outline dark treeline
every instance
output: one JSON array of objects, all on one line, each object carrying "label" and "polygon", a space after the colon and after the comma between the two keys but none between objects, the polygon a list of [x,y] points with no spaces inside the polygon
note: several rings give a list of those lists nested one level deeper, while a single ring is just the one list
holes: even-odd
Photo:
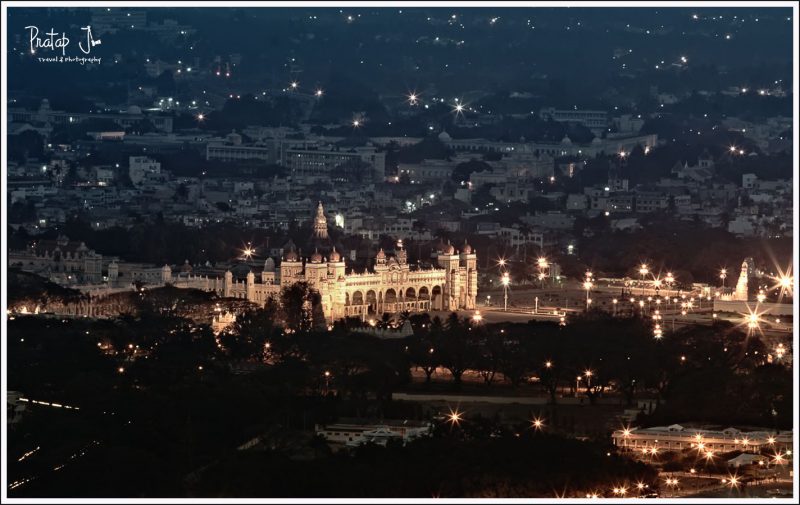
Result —
[{"label": "dark treeline", "polygon": [[[280,310],[275,304],[241,313],[235,324],[216,337],[207,326],[155,310],[108,320],[62,319],[19,316],[9,322],[9,350],[16,358],[9,365],[9,389],[39,399],[81,407],[77,412],[32,409],[24,421],[26,437],[10,437],[10,451],[22,453],[39,444],[45,449],[11,469],[13,479],[36,474],[36,481],[18,490],[25,496],[61,495],[102,496],[112,490],[123,496],[255,495],[288,496],[306,495],[302,483],[314,482],[313,490],[333,496],[525,496],[582,491],[623,478],[648,480],[650,469],[604,453],[604,446],[548,437],[533,437],[528,429],[467,416],[459,426],[440,425],[433,438],[402,448],[364,449],[353,456],[332,454],[308,433],[315,423],[331,422],[341,416],[429,419],[432,413],[392,399],[392,393],[409,385],[412,366],[427,371],[442,366],[456,391],[466,370],[479,371],[487,388],[523,388],[527,394],[544,394],[558,404],[561,394],[569,394],[576,375],[591,371],[593,380],[580,383],[580,394],[593,402],[603,396],[658,398],[659,405],[651,417],[641,416],[637,424],[695,421],[785,428],[791,425],[791,371],[780,365],[766,364],[764,343],[723,322],[710,327],[690,327],[654,340],[649,324],[637,319],[612,319],[599,313],[569,320],[565,326],[543,323],[483,325],[451,315],[444,321],[424,315],[401,315],[412,323],[416,334],[406,340],[381,340],[352,331],[362,323],[343,320],[329,329],[318,329],[318,300],[304,285],[282,292]],[[256,455],[237,452],[234,448],[259,435],[262,448]],[[264,477],[230,487],[256,461]],[[383,491],[372,484],[383,471],[395,477]],[[57,473],[50,470],[85,447],[85,456],[72,460]],[[288,469],[302,471],[308,477],[299,482]],[[89,470],[94,477],[88,481],[75,478]],[[250,374],[232,373],[249,366]]]}]

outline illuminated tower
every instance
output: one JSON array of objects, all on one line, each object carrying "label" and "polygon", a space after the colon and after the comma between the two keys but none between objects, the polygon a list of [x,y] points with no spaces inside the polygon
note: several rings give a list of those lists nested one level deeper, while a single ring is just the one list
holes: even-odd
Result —
[{"label": "illuminated tower", "polygon": [[316,210],[316,214],[314,219],[313,230],[313,239],[328,239],[328,234],[327,219],[326,219],[323,207],[322,202],[319,202]]},{"label": "illuminated tower", "polygon": [[752,258],[746,258],[742,264],[740,275],[736,287],[733,298],[735,300],[747,301],[749,293],[748,288],[748,282],[753,270],[753,262]]}]

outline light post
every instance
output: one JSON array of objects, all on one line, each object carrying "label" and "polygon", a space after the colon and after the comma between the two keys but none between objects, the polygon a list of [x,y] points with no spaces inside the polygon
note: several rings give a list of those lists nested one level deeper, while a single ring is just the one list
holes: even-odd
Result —
[{"label": "light post", "polygon": [[612,301],[613,311],[613,316],[616,317],[617,305],[618,301],[615,297]]},{"label": "light post", "polygon": [[644,296],[644,277],[648,274],[649,270],[647,264],[643,263],[640,266],[639,271],[641,282],[641,287],[642,285],[641,292],[642,296]]},{"label": "light post", "polygon": [[720,276],[723,292],[725,288],[725,280],[727,276],[727,269],[724,268],[720,270],[719,278]]},{"label": "light post", "polygon": [[329,392],[329,384],[331,376],[331,372],[326,370],[324,373],[325,381],[325,396],[327,396]]},{"label": "light post", "polygon": [[539,270],[538,277],[540,281],[540,286],[543,290],[544,281],[546,277],[545,270],[549,269],[549,263],[546,257],[542,256],[537,259],[537,266]]},{"label": "light post", "polygon": [[579,383],[581,379],[581,377],[580,375],[576,377],[576,381],[575,396],[577,399],[579,392]]},{"label": "light post", "polygon": [[588,311],[591,300],[589,297],[589,294],[593,284],[590,280],[587,279],[584,283],[583,286],[586,291],[586,311]]},{"label": "light post", "polygon": [[507,311],[508,297],[508,287],[510,283],[509,273],[505,272],[504,272],[502,277],[501,280],[504,290],[504,311]]},{"label": "light post", "polygon": [[672,286],[675,282],[675,279],[672,273],[668,272],[665,278],[665,282],[666,282],[668,288],[668,292],[672,290]]},{"label": "light post", "polygon": [[539,298],[537,297],[539,296],[535,297],[535,307],[534,314],[538,314],[538,304]]}]

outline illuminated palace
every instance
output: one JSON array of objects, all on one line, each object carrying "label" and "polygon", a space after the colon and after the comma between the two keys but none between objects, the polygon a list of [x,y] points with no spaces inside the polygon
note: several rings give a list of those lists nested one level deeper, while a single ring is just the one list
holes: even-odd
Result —
[{"label": "illuminated palace", "polygon": [[[277,299],[282,288],[305,280],[321,295],[323,312],[328,321],[349,317],[359,317],[363,320],[374,314],[444,310],[475,309],[477,293],[477,255],[466,242],[458,252],[452,244],[442,244],[437,252],[435,267],[425,268],[409,265],[406,252],[400,243],[394,255],[388,256],[382,249],[378,251],[373,268],[359,273],[348,269],[342,255],[333,247],[326,257],[317,250],[308,259],[301,258],[293,248],[285,252],[277,269],[274,259],[268,258],[259,277],[251,270],[244,280],[234,280],[232,272],[226,271],[222,278],[181,274],[174,275],[169,265],[162,268],[162,281],[182,288],[193,288],[215,292],[220,296],[246,299],[263,305],[271,297]],[[328,238],[327,221],[321,202],[315,214],[313,238],[317,242]]]}]

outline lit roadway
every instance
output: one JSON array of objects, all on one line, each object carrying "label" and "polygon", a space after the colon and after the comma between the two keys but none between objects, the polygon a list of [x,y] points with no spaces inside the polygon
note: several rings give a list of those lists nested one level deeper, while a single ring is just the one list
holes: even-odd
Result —
[{"label": "lit roadway", "polygon": [[[661,324],[665,331],[691,324],[710,325],[716,320],[725,320],[741,325],[746,331],[743,316],[720,313],[715,318],[713,312],[713,301],[706,298],[700,299],[699,294],[682,291],[661,289],[658,293],[654,289],[625,288],[595,282],[588,294],[589,307],[598,308],[619,316],[640,315],[650,318],[658,309],[662,317]],[[508,311],[504,310],[504,294],[502,288],[481,291],[477,298],[477,308],[481,321],[489,323],[506,322],[526,322],[532,319],[559,322],[562,313],[573,314],[584,312],[587,307],[587,292],[577,282],[567,282],[561,287],[514,287],[512,283],[508,290]],[[760,334],[767,337],[786,337],[792,335],[792,322],[790,317],[782,317],[779,324],[774,318],[765,316],[760,321]],[[686,309],[686,315],[682,314],[681,302],[689,302],[694,297],[691,308]],[[459,311],[462,318],[475,316],[475,311]],[[667,300],[667,294],[670,298],[679,300],[677,304]]]}]

